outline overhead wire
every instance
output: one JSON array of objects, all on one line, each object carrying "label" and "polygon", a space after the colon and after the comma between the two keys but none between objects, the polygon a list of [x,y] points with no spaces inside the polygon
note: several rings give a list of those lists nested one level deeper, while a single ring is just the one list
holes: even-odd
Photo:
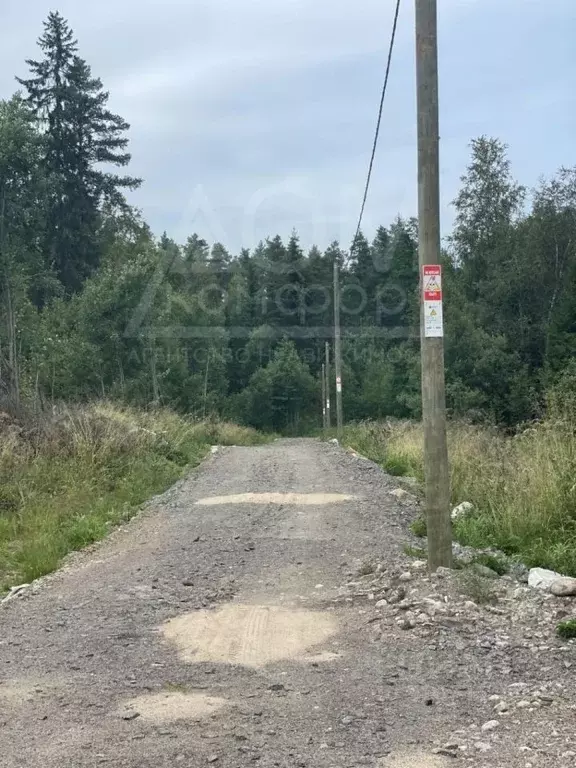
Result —
[{"label": "overhead wire", "polygon": [[370,161],[358,223],[352,244],[354,246],[360,233],[371,181],[375,158],[379,137],[383,114],[383,109],[390,75],[392,59],[396,38],[401,0],[396,0],[395,12],[388,54],[385,76],[379,105],[378,116]]}]

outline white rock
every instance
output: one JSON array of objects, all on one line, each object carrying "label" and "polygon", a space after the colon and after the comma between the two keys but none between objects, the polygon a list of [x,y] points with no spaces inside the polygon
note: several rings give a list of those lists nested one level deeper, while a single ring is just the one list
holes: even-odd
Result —
[{"label": "white rock", "polygon": [[412,580],[412,574],[407,571],[402,573],[399,577],[399,581],[404,582],[408,582]]},{"label": "white rock", "polygon": [[551,594],[560,597],[571,597],[576,596],[576,579],[567,577],[562,577],[553,582],[550,587]]},{"label": "white rock", "polygon": [[22,593],[26,589],[30,586],[29,582],[21,585],[11,587],[8,595],[3,598],[0,602],[3,603],[7,602],[13,599]]},{"label": "white rock", "polygon": [[427,561],[423,560],[416,560],[411,563],[411,567],[419,570],[428,568],[427,567]]},{"label": "white rock", "polygon": [[210,451],[211,449],[211,454],[216,454],[219,450],[219,446],[217,445],[212,445]]},{"label": "white rock", "polygon": [[496,720],[486,722],[481,728],[482,732],[490,732],[495,730],[499,727],[500,723]]},{"label": "white rock", "polygon": [[334,438],[329,441],[330,443],[335,445],[339,445],[339,442],[337,438]]},{"label": "white rock", "polygon": [[417,499],[407,491],[401,488],[397,488],[389,492],[391,496],[395,497],[398,501],[414,501]]},{"label": "white rock", "polygon": [[534,568],[529,571],[528,582],[529,586],[547,592],[549,591],[553,583],[563,578],[562,575],[550,570],[539,568]]},{"label": "white rock", "polygon": [[452,574],[452,570],[443,566],[439,566],[434,573],[431,574],[433,578],[442,579],[447,577]]},{"label": "white rock", "polygon": [[470,502],[465,501],[453,508],[451,514],[452,520],[456,520],[469,515],[474,509],[474,505]]}]

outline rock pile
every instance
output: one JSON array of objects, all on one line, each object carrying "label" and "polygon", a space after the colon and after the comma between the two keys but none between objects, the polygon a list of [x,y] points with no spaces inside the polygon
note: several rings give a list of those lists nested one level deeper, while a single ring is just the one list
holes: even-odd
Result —
[{"label": "rock pile", "polygon": [[[526,581],[534,583],[535,575],[525,569],[500,576],[472,566],[453,571],[441,568],[429,576],[426,561],[400,558],[395,563],[373,560],[370,564],[362,563],[349,575],[350,580],[341,587],[337,600],[361,606],[373,642],[382,646],[384,655],[389,655],[391,645],[400,658],[407,653],[413,667],[418,662],[423,682],[436,673],[428,668],[427,654],[432,654],[436,664],[449,664],[445,684],[457,697],[459,679],[471,685],[475,699],[479,699],[484,718],[471,720],[467,727],[456,731],[449,740],[439,739],[432,746],[435,755],[464,759],[467,764],[484,768],[505,765],[498,760],[514,751],[518,757],[512,765],[527,768],[553,765],[557,768],[573,768],[576,763],[576,736],[573,725],[576,718],[576,640],[563,640],[556,635],[557,623],[571,614],[576,616],[576,600],[557,596],[550,589],[559,579],[551,579],[547,588],[530,586]],[[469,554],[465,548],[456,548],[465,561]]]}]

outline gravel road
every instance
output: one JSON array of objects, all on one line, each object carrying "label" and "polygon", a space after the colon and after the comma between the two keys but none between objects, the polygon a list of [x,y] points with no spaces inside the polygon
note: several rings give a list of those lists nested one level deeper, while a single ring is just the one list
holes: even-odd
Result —
[{"label": "gravel road", "polygon": [[[64,568],[0,609],[0,763],[1,767],[83,768],[106,765],[134,768],[213,765],[229,768],[260,766],[439,768],[459,762],[432,750],[460,728],[490,720],[489,689],[481,664],[469,665],[455,644],[426,644],[407,631],[373,634],[373,608],[363,600],[342,599],[342,589],[359,561],[374,555],[381,561],[401,562],[408,510],[389,494],[394,483],[372,464],[331,445],[301,439],[277,441],[267,446],[223,449],[101,545],[71,558]],[[494,768],[554,765],[513,753],[513,733],[500,751],[461,757],[469,765]]]}]

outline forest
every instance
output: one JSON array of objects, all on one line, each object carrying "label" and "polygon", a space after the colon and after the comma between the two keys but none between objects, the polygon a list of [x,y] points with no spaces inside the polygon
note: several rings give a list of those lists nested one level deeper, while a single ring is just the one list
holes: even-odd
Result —
[{"label": "forest", "polygon": [[[220,243],[208,243],[192,231],[185,243],[173,241],[167,232],[157,238],[126,196],[144,182],[129,175],[129,124],[108,109],[108,92],[80,54],[72,29],[58,13],[51,13],[45,24],[36,58],[26,61],[12,97],[0,102],[0,267],[1,271],[0,366],[1,398],[14,406],[104,399],[135,406],[166,406],[195,416],[220,416],[258,429],[294,434],[312,431],[321,425],[320,374],[325,345],[333,336],[332,274],[334,261],[341,267],[344,414],[347,422],[387,417],[418,418],[420,405],[417,220],[385,221],[370,240],[360,233],[351,244],[333,242],[326,250],[301,248],[297,231],[286,241],[274,234],[251,249],[232,254]],[[454,229],[443,241],[447,402],[450,416],[511,429],[542,418],[550,407],[570,409],[574,399],[576,331],[576,168],[563,168],[530,191],[514,178],[505,145],[497,138],[482,136],[471,140],[471,156],[454,202]]]}]

